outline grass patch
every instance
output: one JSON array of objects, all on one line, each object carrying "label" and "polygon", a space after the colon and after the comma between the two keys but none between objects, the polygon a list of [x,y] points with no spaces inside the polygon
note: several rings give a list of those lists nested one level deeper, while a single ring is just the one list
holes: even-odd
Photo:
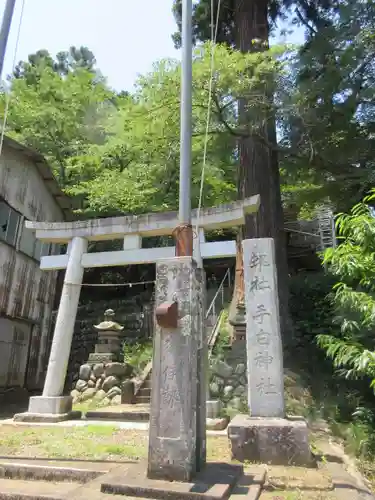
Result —
[{"label": "grass patch", "polygon": [[[146,458],[148,451],[148,431],[140,431],[124,430],[109,426],[90,425],[86,427],[54,428],[32,428],[5,426],[0,427],[0,456],[38,458],[104,460],[136,460]],[[207,440],[207,451],[208,459],[212,461],[231,461],[228,437],[214,436],[209,436]]]},{"label": "grass patch", "polygon": [[308,492],[304,491],[291,491],[293,492],[282,490],[276,490],[270,491],[262,492],[261,499],[264,500],[336,500],[337,497],[332,493],[326,492],[320,492],[312,491]]}]

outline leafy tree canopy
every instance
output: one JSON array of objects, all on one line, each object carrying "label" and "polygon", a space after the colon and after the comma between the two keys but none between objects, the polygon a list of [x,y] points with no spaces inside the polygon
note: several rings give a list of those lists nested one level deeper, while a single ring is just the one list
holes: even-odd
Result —
[{"label": "leafy tree canopy", "polygon": [[[267,9],[271,28],[274,26],[278,19],[285,19],[292,16],[294,23],[303,24],[310,31],[313,26],[322,26],[330,23],[329,17],[326,12],[334,12],[340,3],[339,0],[334,1],[328,0],[274,0],[253,2],[249,0],[245,0],[249,4],[247,8]],[[221,0],[217,39],[218,43],[224,43],[232,47],[237,45],[237,40],[236,11],[241,0]],[[211,0],[200,0],[194,4],[193,11],[193,32],[194,42],[211,40]],[[173,9],[174,14],[179,30],[173,37],[174,43],[178,48],[181,44],[181,39],[180,32],[181,28],[182,6],[181,0],[174,0]],[[214,17],[216,21],[218,5],[218,0],[214,0]]]},{"label": "leafy tree canopy", "polygon": [[27,61],[20,61],[16,66],[12,76],[17,79],[22,78],[26,80],[28,84],[35,84],[39,79],[45,69],[50,69],[62,76],[81,68],[93,72],[95,67],[96,61],[94,54],[88,48],[83,46],[79,48],[73,46],[67,51],[60,51],[54,59],[47,50],[43,49],[38,51],[34,54],[30,54]]}]

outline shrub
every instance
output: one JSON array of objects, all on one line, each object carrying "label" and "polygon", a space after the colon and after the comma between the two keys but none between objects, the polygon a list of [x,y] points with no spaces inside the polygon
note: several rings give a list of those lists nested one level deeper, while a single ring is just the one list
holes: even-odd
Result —
[{"label": "shrub", "polygon": [[129,342],[124,342],[123,348],[124,358],[124,362],[132,366],[136,374],[140,374],[144,369],[148,363],[152,360],[153,346],[152,341],[148,340],[144,342],[131,343]]},{"label": "shrub", "polygon": [[354,207],[349,214],[339,214],[336,223],[341,244],[335,248],[328,249],[324,255],[324,261],[332,275],[340,280],[333,287],[332,301],[335,313],[335,322],[339,327],[339,331],[334,334],[321,334],[318,338],[318,343],[326,352],[327,356],[333,360],[334,367],[347,378],[366,378],[373,389],[375,388],[375,356],[373,335],[375,324],[375,220],[367,203],[375,197],[374,193]]}]

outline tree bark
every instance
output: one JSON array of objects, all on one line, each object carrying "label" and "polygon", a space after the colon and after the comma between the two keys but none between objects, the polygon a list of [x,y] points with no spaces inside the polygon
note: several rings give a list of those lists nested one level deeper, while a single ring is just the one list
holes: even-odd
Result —
[{"label": "tree bark", "polygon": [[[282,333],[284,337],[287,333],[289,321],[288,304],[288,271],[286,247],[280,185],[280,177],[278,163],[277,152],[265,144],[276,144],[276,129],[274,116],[265,115],[258,129],[258,134],[239,139],[238,145],[239,159],[238,186],[238,198],[242,199],[255,194],[260,194],[260,209],[256,215],[247,216],[245,225],[242,231],[242,238],[261,238],[270,237],[275,239],[281,323]],[[267,50],[269,38],[268,11],[268,2],[264,0],[236,0],[236,25],[237,35],[236,48],[244,52],[251,52]],[[242,125],[248,123],[249,117],[247,113],[247,101],[239,100],[239,120]],[[241,298],[243,287],[243,273],[236,273],[235,296]],[[237,251],[237,267],[242,264],[242,255],[238,254],[241,249],[241,245]],[[272,95],[266,95],[267,89],[260,89],[266,98],[273,99]],[[265,137],[268,141],[262,141],[261,136]]]}]

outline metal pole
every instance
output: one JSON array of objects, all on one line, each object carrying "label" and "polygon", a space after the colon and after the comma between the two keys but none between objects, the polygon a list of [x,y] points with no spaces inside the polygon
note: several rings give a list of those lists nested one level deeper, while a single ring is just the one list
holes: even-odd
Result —
[{"label": "metal pole", "polygon": [[3,71],[4,62],[7,44],[14,10],[16,0],[7,0],[6,3],[3,15],[2,23],[0,33],[0,79],[1,79]]},{"label": "metal pole", "polygon": [[192,111],[192,0],[183,0],[182,5],[182,59],[181,104],[181,111],[180,150],[180,186],[179,209],[179,218],[181,224],[190,224],[191,220],[191,162],[192,132],[191,128],[192,118],[191,119]]},{"label": "metal pole", "polygon": [[181,124],[180,131],[180,178],[179,201],[179,220],[180,224],[179,233],[176,237],[176,255],[192,255],[193,239],[191,223],[191,166],[192,134],[192,0],[182,0],[182,56],[181,91],[180,120]]}]

